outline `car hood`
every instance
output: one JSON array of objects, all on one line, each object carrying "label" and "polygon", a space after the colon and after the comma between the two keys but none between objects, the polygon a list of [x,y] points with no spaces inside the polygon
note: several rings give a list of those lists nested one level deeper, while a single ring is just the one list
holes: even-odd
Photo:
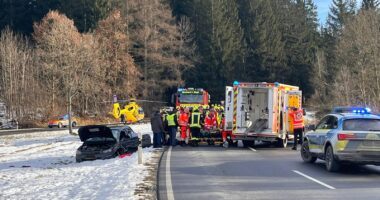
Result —
[{"label": "car hood", "polygon": [[84,126],[79,128],[78,132],[80,140],[83,142],[90,138],[98,137],[102,137],[111,138],[115,139],[110,128],[106,126],[98,125],[93,125],[89,126]]}]

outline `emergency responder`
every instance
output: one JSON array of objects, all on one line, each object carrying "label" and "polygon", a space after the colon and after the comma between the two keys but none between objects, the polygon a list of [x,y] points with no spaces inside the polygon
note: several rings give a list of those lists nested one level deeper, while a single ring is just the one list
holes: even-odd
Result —
[{"label": "emergency responder", "polygon": [[216,128],[218,125],[218,120],[217,122],[218,114],[217,112],[216,112],[214,107],[210,108],[208,114],[207,115],[208,117],[211,112],[212,116],[211,114],[212,118],[215,118],[216,124]]},{"label": "emergency responder", "polygon": [[222,135],[223,144],[224,145],[222,146],[227,148],[228,147],[227,136],[228,134],[231,138],[232,136],[230,131],[226,131],[224,128],[225,118],[224,114],[222,114],[222,119],[219,127]]},{"label": "emergency responder", "polygon": [[215,113],[210,111],[206,117],[205,120],[205,129],[207,130],[216,129],[217,125],[217,121],[215,115],[213,114]]},{"label": "emergency responder", "polygon": [[165,108],[161,110],[161,116],[163,124],[164,129],[163,138],[163,145],[169,145],[169,139],[168,139],[170,134],[169,133],[169,129],[166,122],[166,117],[168,114],[168,110]]},{"label": "emergency responder", "polygon": [[178,122],[179,124],[181,133],[180,138],[180,143],[181,145],[185,145],[185,141],[186,143],[188,140],[188,134],[189,116],[189,108],[185,108],[183,112],[180,114]]},{"label": "emergency responder", "polygon": [[302,144],[303,136],[304,125],[303,120],[303,109],[293,108],[292,109],[289,113],[289,117],[291,121],[293,126],[294,140],[294,144],[292,150],[297,150],[297,146],[298,142],[297,139],[299,140],[300,144]]},{"label": "emergency responder", "polygon": [[190,125],[191,139],[194,140],[199,140],[200,136],[201,124],[201,115],[198,109],[195,109],[193,113],[191,115],[190,120],[189,118]]},{"label": "emergency responder", "polygon": [[150,120],[151,120],[151,126],[153,133],[153,147],[156,148],[161,148],[162,146],[162,137],[164,130],[162,119],[159,111],[155,111],[153,115]]},{"label": "emergency responder", "polygon": [[177,111],[174,109],[173,111],[169,112],[170,113],[166,115],[165,123],[168,128],[169,136],[168,145],[172,146],[176,146],[176,136],[178,124],[177,115]]}]

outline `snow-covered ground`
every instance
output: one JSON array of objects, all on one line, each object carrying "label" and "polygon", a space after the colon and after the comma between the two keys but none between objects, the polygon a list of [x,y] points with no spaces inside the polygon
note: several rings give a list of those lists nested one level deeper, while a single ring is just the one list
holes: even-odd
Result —
[{"label": "snow-covered ground", "polygon": [[[138,165],[137,160],[137,152],[131,155],[123,158],[117,158],[106,160],[89,161],[80,163],[75,163],[75,157],[76,149],[82,144],[77,136],[68,135],[68,131],[57,131],[55,132],[46,132],[7,136],[0,137],[0,199],[103,199],[134,199],[138,197],[134,195],[136,185],[143,182],[144,177],[148,175],[148,171],[146,165]],[[143,134],[151,133],[150,123],[141,125],[131,125],[132,129]],[[143,151],[144,162],[149,162],[155,151],[151,148],[145,148]]]}]

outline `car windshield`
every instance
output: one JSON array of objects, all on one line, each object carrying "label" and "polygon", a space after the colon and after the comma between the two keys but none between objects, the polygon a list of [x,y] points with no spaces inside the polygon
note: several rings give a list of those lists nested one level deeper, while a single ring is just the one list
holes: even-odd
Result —
[{"label": "car windshield", "polygon": [[201,94],[181,94],[179,97],[179,102],[184,103],[202,103],[203,101],[203,95]]},{"label": "car windshield", "polygon": [[358,131],[380,131],[380,120],[378,119],[348,119],[343,122],[343,130]]}]

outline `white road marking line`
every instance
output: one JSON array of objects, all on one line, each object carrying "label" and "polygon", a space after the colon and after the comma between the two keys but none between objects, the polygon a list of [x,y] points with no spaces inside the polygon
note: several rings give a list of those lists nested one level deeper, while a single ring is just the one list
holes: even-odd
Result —
[{"label": "white road marking line", "polygon": [[255,152],[257,151],[251,147],[248,147],[249,149]]},{"label": "white road marking line", "polygon": [[311,177],[296,170],[292,170],[293,172],[298,174],[304,177],[317,183],[330,189],[336,189],[336,188],[322,182],[316,179]]},{"label": "white road marking line", "polygon": [[172,146],[170,146],[168,150],[166,162],[166,183],[167,195],[167,199],[170,200],[174,200],[174,196],[173,192],[172,183],[170,167],[170,161]]}]

